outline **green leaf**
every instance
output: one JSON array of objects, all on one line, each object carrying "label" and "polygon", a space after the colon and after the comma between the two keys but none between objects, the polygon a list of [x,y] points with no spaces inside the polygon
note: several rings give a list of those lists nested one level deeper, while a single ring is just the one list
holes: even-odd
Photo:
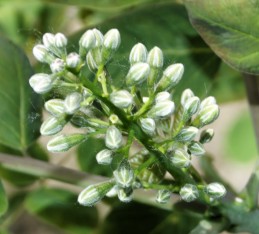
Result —
[{"label": "green leaf", "polygon": [[85,142],[79,145],[77,153],[77,159],[80,167],[83,171],[104,176],[108,176],[108,177],[112,175],[112,170],[109,165],[99,165],[96,160],[96,154],[100,151],[106,148],[104,141],[104,139],[102,139],[88,138]]},{"label": "green leaf", "polygon": [[218,221],[218,222],[206,220],[204,219],[205,220],[201,220],[199,223],[189,234],[217,234],[224,230],[225,225],[226,227],[226,222],[222,220]]},{"label": "green leaf", "polygon": [[8,208],[8,201],[5,193],[4,188],[0,180],[0,218],[3,214],[4,215]]},{"label": "green leaf", "polygon": [[76,203],[77,199],[77,195],[74,194],[65,190],[57,189],[50,189],[42,188],[29,194],[26,199],[25,206],[29,212],[48,222],[66,231],[66,233],[75,234],[85,234],[90,233],[91,230],[97,226],[98,222],[98,216],[96,208],[93,207],[91,208],[80,206]]},{"label": "green leaf", "polygon": [[242,72],[254,74],[259,74],[259,35],[258,31],[259,11],[259,0],[183,0],[186,6],[192,23],[195,28],[206,42],[220,58],[221,58],[229,65]]},{"label": "green leaf", "polygon": [[0,84],[1,82],[0,91],[0,117],[1,115],[0,124],[0,144],[4,145],[13,149],[24,152],[31,143],[35,140],[38,135],[38,131],[40,122],[40,112],[39,108],[41,107],[39,100],[39,95],[35,96],[32,90],[29,86],[28,80],[32,74],[32,69],[27,58],[21,50],[8,40],[0,36]]}]

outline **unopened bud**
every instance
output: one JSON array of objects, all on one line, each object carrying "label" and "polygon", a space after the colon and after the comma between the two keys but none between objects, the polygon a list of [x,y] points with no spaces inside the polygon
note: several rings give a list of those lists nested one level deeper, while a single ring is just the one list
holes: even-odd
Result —
[{"label": "unopened bud", "polygon": [[148,112],[148,116],[152,117],[150,118],[156,118],[154,119],[167,117],[169,116],[173,113],[175,109],[175,105],[173,101],[165,101],[157,103],[151,108],[152,109]]},{"label": "unopened bud", "polygon": [[144,64],[147,60],[147,55],[148,53],[146,47],[141,43],[139,43],[135,45],[132,49],[130,53],[129,60],[130,64],[133,65],[133,64],[143,62]]},{"label": "unopened bud", "polygon": [[61,131],[65,125],[66,123],[65,117],[63,116],[59,116],[61,117],[51,117],[44,121],[41,126],[40,129],[41,136],[42,135],[53,135]]},{"label": "unopened bud", "polygon": [[116,171],[113,172],[115,180],[116,180],[117,185],[118,185],[123,188],[127,188],[131,186],[134,180],[134,173],[128,161],[129,160],[124,159],[120,164]]},{"label": "unopened bud", "polygon": [[156,201],[161,204],[166,204],[169,200],[171,196],[172,193],[168,190],[158,190],[157,197],[156,196]]},{"label": "unopened bud", "polygon": [[218,183],[210,183],[212,184],[208,184],[204,189],[205,193],[209,195],[208,196],[214,199],[218,199],[224,196],[225,196],[226,192],[226,190],[224,186],[222,184]]},{"label": "unopened bud", "polygon": [[122,90],[114,92],[110,95],[110,99],[113,104],[117,107],[122,108],[126,108],[130,106],[133,102],[133,96],[126,90]]},{"label": "unopened bud", "polygon": [[117,115],[113,114],[111,116],[110,114],[109,120],[112,124],[116,124],[120,121]]},{"label": "unopened bud", "polygon": [[150,66],[146,63],[138,62],[140,63],[135,63],[130,69],[126,77],[126,84],[129,86],[131,86],[139,84],[145,81],[147,78],[149,74],[150,70]]},{"label": "unopened bud", "polygon": [[197,116],[193,122],[193,125],[200,127],[207,125],[213,122],[218,118],[219,114],[219,106],[215,104],[207,106],[206,106],[199,112]]},{"label": "unopened bud", "polygon": [[47,149],[51,152],[63,152],[67,151],[72,147],[83,142],[86,138],[87,137],[83,134],[72,134],[70,135],[60,135],[50,140],[47,145]]},{"label": "unopened bud", "polygon": [[118,197],[120,201],[127,203],[131,201],[132,201],[133,197],[133,189],[131,188],[122,188],[124,189],[119,189],[118,192]]},{"label": "unopened bud", "polygon": [[182,187],[179,193],[182,199],[187,202],[191,202],[195,200],[199,197],[199,192],[196,186],[191,184],[187,184],[183,187]]},{"label": "unopened bud", "polygon": [[55,35],[51,33],[45,33],[43,36],[43,42],[44,46],[48,49],[53,48],[51,47],[55,46]]},{"label": "unopened bud", "polygon": [[106,33],[104,37],[103,46],[108,49],[116,51],[120,45],[121,41],[120,34],[118,30],[116,29],[112,29],[110,30]]},{"label": "unopened bud", "polygon": [[214,135],[214,130],[212,129],[205,129],[207,130],[203,130],[201,133],[200,138],[199,142],[200,140],[200,143],[205,144],[205,143],[209,143],[212,139]]},{"label": "unopened bud", "polygon": [[33,47],[33,54],[35,58],[39,61],[43,63],[48,63],[48,64],[52,63],[55,58],[48,50],[44,45],[37,45]]},{"label": "unopened bud", "polygon": [[55,46],[59,48],[63,48],[67,46],[67,39],[65,35],[61,33],[58,33],[56,34],[54,40],[55,38]]},{"label": "unopened bud", "polygon": [[185,104],[190,98],[194,97],[194,94],[191,89],[186,89],[182,92],[181,99],[181,105],[184,106]]},{"label": "unopened bud", "polygon": [[205,150],[203,146],[200,142],[196,142],[195,141],[191,142],[188,146],[188,150],[192,153],[191,154],[196,156],[200,156],[204,155],[206,151]]},{"label": "unopened bud", "polygon": [[156,129],[156,125],[154,120],[151,118],[142,118],[144,119],[140,119],[140,122],[142,130],[149,135],[153,135]]},{"label": "unopened bud", "polygon": [[82,95],[80,93],[76,92],[69,94],[65,99],[64,103],[65,111],[68,114],[73,114],[80,108],[80,104],[82,100]]},{"label": "unopened bud", "polygon": [[89,70],[94,73],[97,71],[98,67],[98,65],[97,65],[95,60],[94,59],[91,52],[88,52],[87,57],[86,55],[86,60]]},{"label": "unopened bud", "polygon": [[64,70],[65,66],[64,60],[57,58],[50,64],[51,71],[54,73],[58,73]]},{"label": "unopened bud", "polygon": [[185,127],[176,135],[175,140],[182,142],[186,142],[191,141],[194,139],[198,132],[199,131],[198,128],[190,126],[189,127]]},{"label": "unopened bud", "polygon": [[147,62],[150,66],[151,67],[158,68],[162,68],[163,66],[163,54],[161,49],[157,47],[153,47],[155,48],[151,49],[149,53],[148,52]]},{"label": "unopened bud", "polygon": [[188,99],[185,103],[183,107],[184,111],[183,109],[183,117],[184,121],[187,121],[198,111],[200,103],[200,99],[197,97],[192,97]]},{"label": "unopened bud", "polygon": [[216,100],[215,97],[211,96],[210,96],[206,98],[201,102],[200,106],[200,110],[201,110],[207,106],[213,105],[216,104]]},{"label": "unopened bud", "polygon": [[63,114],[64,114],[65,110],[64,109],[64,101],[61,99],[52,99],[45,102],[44,106],[47,111],[54,116],[59,116]]},{"label": "unopened bud", "polygon": [[43,94],[51,90],[52,86],[52,80],[49,74],[39,73],[34,75],[30,78],[29,83],[30,85],[36,93]]},{"label": "unopened bud", "polygon": [[111,164],[112,160],[112,156],[113,152],[111,150],[105,149],[101,151],[96,155],[96,159],[98,163],[98,164],[107,165]]},{"label": "unopened bud", "polygon": [[79,46],[84,48],[84,49],[88,51],[89,50],[95,46],[96,42],[96,38],[94,32],[91,30],[87,30],[82,36],[79,41]]},{"label": "unopened bud", "polygon": [[110,149],[117,149],[122,146],[123,140],[122,135],[120,131],[114,126],[110,126],[107,130],[105,138],[105,143],[107,148],[108,147]]},{"label": "unopened bud", "polygon": [[103,45],[103,41],[104,39],[103,35],[98,29],[94,28],[93,30],[92,28],[92,31],[94,34],[96,40],[95,41],[95,46],[93,47],[101,47]]},{"label": "unopened bud", "polygon": [[70,68],[76,68],[80,63],[81,62],[79,54],[78,54],[74,52],[73,52],[69,54],[68,55],[66,59],[66,65]]},{"label": "unopened bud", "polygon": [[170,65],[170,66],[166,68],[166,69],[163,73],[163,75],[160,81],[158,82],[157,87],[157,91],[162,91],[169,90],[177,85],[181,79],[184,72],[184,68],[183,64],[178,63],[176,64]]},{"label": "unopened bud", "polygon": [[111,182],[102,182],[102,183],[91,185],[87,187],[79,194],[78,199],[78,203],[84,206],[92,206],[102,199],[113,186],[114,184]]},{"label": "unopened bud", "polygon": [[169,93],[170,92],[165,91],[157,93],[156,98],[155,96],[155,101],[156,103],[164,101],[171,100],[171,94]]},{"label": "unopened bud", "polygon": [[179,168],[184,168],[189,167],[191,162],[191,158],[189,154],[184,150],[179,148],[172,152],[169,156],[170,161],[174,164],[173,165]]},{"label": "unopened bud", "polygon": [[114,197],[118,195],[118,186],[116,185],[114,185],[106,194],[107,197]]}]

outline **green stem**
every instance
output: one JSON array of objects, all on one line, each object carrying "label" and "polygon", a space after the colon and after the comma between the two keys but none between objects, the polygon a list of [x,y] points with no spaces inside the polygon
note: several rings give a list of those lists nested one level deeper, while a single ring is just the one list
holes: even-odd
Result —
[{"label": "green stem", "polygon": [[147,102],[143,105],[142,106],[134,115],[134,120],[138,119],[138,118],[149,110],[151,105],[152,105],[155,97],[155,94],[151,94]]},{"label": "green stem", "polygon": [[151,156],[148,160],[141,164],[135,171],[135,176],[139,176],[138,175],[143,169],[147,168],[151,165],[157,161],[158,161],[156,157],[155,156]]}]

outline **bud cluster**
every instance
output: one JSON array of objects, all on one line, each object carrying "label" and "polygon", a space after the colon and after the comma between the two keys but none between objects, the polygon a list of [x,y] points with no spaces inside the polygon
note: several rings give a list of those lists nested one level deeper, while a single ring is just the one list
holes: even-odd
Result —
[{"label": "bud cluster", "polygon": [[[106,196],[112,196],[117,195],[122,202],[132,201],[134,189],[154,189],[158,191],[156,201],[160,203],[166,203],[173,193],[177,192],[183,200],[189,202],[198,198],[201,193],[215,200],[221,198],[226,192],[222,184],[215,183],[209,184],[201,189],[198,183],[181,184],[177,186],[163,184],[168,167],[179,170],[187,175],[192,173],[188,169],[191,165],[192,157],[201,156],[205,154],[204,144],[210,142],[214,135],[213,129],[204,129],[199,133],[201,128],[213,122],[219,116],[219,108],[214,97],[208,97],[201,101],[190,89],[183,90],[179,104],[175,102],[174,92],[184,73],[184,66],[180,63],[172,64],[164,68],[164,58],[162,50],[156,46],[149,51],[142,43],[135,44],[130,52],[129,59],[129,69],[124,78],[123,87],[115,87],[109,74],[109,65],[115,52],[119,49],[121,41],[120,32],[116,29],[111,29],[104,35],[97,29],[89,29],[81,37],[78,44],[79,49],[68,54],[66,49],[68,42],[67,38],[61,33],[53,34],[49,33],[43,34],[42,43],[33,47],[33,53],[37,60],[50,66],[49,73],[39,73],[32,76],[28,82],[36,93],[44,94],[47,99],[44,107],[50,115],[42,124],[40,129],[41,135],[54,136],[47,144],[48,150],[52,152],[61,152],[66,151],[91,137],[102,138],[105,146],[102,150],[96,153],[96,162],[102,166],[109,165],[113,172],[111,180],[102,183],[89,186],[80,193],[78,201],[82,205],[91,206]],[[80,129],[79,133],[67,134],[60,134],[63,128],[68,124]],[[87,78],[83,69],[87,69],[95,74],[95,78]],[[137,142],[143,148],[138,152],[130,150]],[[163,158],[156,158],[155,152],[162,154]],[[143,95],[143,90],[148,93],[148,97]]]}]

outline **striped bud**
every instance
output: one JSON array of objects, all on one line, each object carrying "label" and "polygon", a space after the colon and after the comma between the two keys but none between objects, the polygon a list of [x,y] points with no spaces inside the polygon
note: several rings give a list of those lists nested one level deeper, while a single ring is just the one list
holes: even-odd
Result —
[{"label": "striped bud", "polygon": [[63,48],[67,46],[67,39],[65,35],[61,33],[57,33],[54,38],[55,44],[55,46],[59,48]]},{"label": "striped bud", "polygon": [[187,100],[183,106],[183,118],[185,122],[187,121],[198,111],[200,103],[200,99],[199,98],[195,96],[196,97],[192,97]]},{"label": "striped bud", "polygon": [[43,36],[42,40],[44,45],[47,49],[51,49],[54,45],[55,47],[55,35],[51,33],[45,33]]},{"label": "striped bud", "polygon": [[225,196],[226,192],[226,190],[224,186],[222,184],[218,183],[210,183],[212,184],[208,184],[204,189],[204,192],[210,197],[214,199],[218,199],[224,196]]},{"label": "striped bud", "polygon": [[155,48],[152,48],[148,54],[147,61],[147,62],[150,66],[151,67],[158,68],[162,68],[163,66],[163,54],[161,49],[157,47],[153,47]]},{"label": "striped bud", "polygon": [[29,83],[30,85],[36,93],[41,94],[43,94],[51,90],[52,86],[52,80],[49,74],[39,73],[34,75],[30,78]]},{"label": "striped bud", "polygon": [[168,202],[170,198],[172,193],[168,190],[158,190],[157,196],[156,198],[156,202],[157,202],[161,204],[166,204]]},{"label": "striped bud", "polygon": [[191,153],[191,154],[196,156],[200,156],[204,155],[206,151],[205,150],[203,146],[200,142],[192,141],[194,142],[192,142],[188,145],[188,149]]},{"label": "striped bud", "polygon": [[118,189],[118,197],[121,202],[127,203],[131,201],[132,201],[133,197],[133,189],[131,188],[121,188],[123,189]]},{"label": "striped bud", "polygon": [[86,57],[86,62],[90,71],[94,73],[97,71],[98,67],[98,64],[97,66],[96,62],[93,57],[91,52],[88,52],[88,53]]},{"label": "striped bud", "polygon": [[51,71],[54,73],[58,73],[64,70],[65,66],[65,64],[64,60],[57,58],[50,64]]},{"label": "striped bud", "polygon": [[191,202],[195,200],[199,197],[199,192],[196,186],[191,184],[186,184],[185,186],[181,188],[179,193],[182,199],[187,202]]},{"label": "striped bud", "polygon": [[215,104],[207,106],[206,106],[201,110],[200,111],[195,119],[194,118],[193,124],[194,126],[201,127],[209,124],[213,122],[218,118],[220,110],[219,111],[219,106]]},{"label": "striped bud", "polygon": [[126,90],[122,90],[114,92],[110,95],[110,99],[113,104],[117,107],[122,108],[126,108],[130,106],[133,102],[133,96]]},{"label": "striped bud", "polygon": [[199,131],[198,128],[190,126],[189,127],[185,127],[176,135],[175,140],[182,142],[186,142],[191,141],[194,139],[198,132]]},{"label": "striped bud", "polygon": [[92,31],[94,34],[96,40],[95,41],[95,46],[93,47],[101,47],[103,45],[103,41],[104,39],[103,35],[98,29],[94,28],[93,30],[92,28]]},{"label": "striped bud", "polygon": [[83,142],[86,138],[87,137],[83,134],[73,134],[69,135],[60,135],[56,137],[49,141],[47,145],[47,149],[51,152],[63,152],[67,151],[72,147]]},{"label": "striped bud", "polygon": [[79,41],[79,46],[87,50],[87,51],[91,49],[95,46],[96,42],[96,38],[94,32],[91,30],[87,30],[82,36]]},{"label": "striped bud", "polygon": [[139,43],[135,45],[132,49],[130,53],[129,60],[129,61],[132,67],[133,64],[143,62],[143,63],[147,61],[147,55],[148,53],[146,47],[141,43]]},{"label": "striped bud", "polygon": [[114,126],[110,126],[107,130],[105,138],[105,143],[107,148],[108,147],[110,149],[117,149],[122,146],[123,140],[122,135],[120,131]]},{"label": "striped bud", "polygon": [[211,96],[210,96],[206,98],[201,102],[200,106],[200,110],[201,110],[207,106],[213,105],[216,104],[216,100],[215,97]]},{"label": "striped bud", "polygon": [[147,78],[149,74],[150,70],[150,66],[146,63],[138,62],[140,63],[135,63],[130,69],[126,77],[126,84],[129,86],[131,86],[139,84],[145,81]]},{"label": "striped bud", "polygon": [[116,29],[112,29],[110,30],[106,33],[104,37],[103,46],[107,49],[113,50],[116,51],[120,45],[121,41],[120,34],[118,30]]},{"label": "striped bud", "polygon": [[159,92],[160,91],[162,91],[169,90],[177,85],[181,79],[184,72],[184,68],[183,64],[178,63],[176,64],[170,65],[170,66],[166,68],[166,69],[163,73],[163,75],[159,82],[158,82],[156,90]]},{"label": "striped bud", "polygon": [[111,150],[105,149],[101,151],[96,155],[96,159],[98,163],[98,164],[107,165],[111,164],[112,160],[112,156],[113,152]]},{"label": "striped bud", "polygon": [[47,111],[54,116],[59,116],[63,114],[64,114],[65,110],[64,109],[64,101],[61,99],[52,99],[45,102],[44,106]]},{"label": "striped bud", "polygon": [[78,199],[78,203],[84,206],[92,206],[102,199],[113,186],[114,185],[113,183],[108,181],[109,182],[104,182],[93,185],[91,185],[87,187],[79,194]]},{"label": "striped bud", "polygon": [[185,104],[190,98],[194,97],[194,94],[191,89],[186,89],[182,92],[181,99],[181,105],[184,106]]},{"label": "striped bud", "polygon": [[212,129],[205,129],[207,130],[203,130],[201,133],[200,138],[199,142],[200,140],[200,143],[205,144],[205,143],[209,143],[212,139],[214,135],[214,130]]},{"label": "striped bud", "polygon": [[79,54],[78,54],[74,52],[73,52],[69,54],[68,55],[66,58],[66,65],[70,68],[76,68],[80,63],[81,62]]},{"label": "striped bud", "polygon": [[118,195],[118,186],[116,185],[114,185],[106,194],[107,197],[114,197]]},{"label": "striped bud", "polygon": [[156,98],[155,96],[155,101],[156,103],[164,101],[171,100],[171,94],[169,93],[170,92],[165,91],[157,93]]},{"label": "striped bud", "polygon": [[184,150],[179,148],[180,149],[177,149],[171,153],[170,153],[169,157],[170,161],[174,164],[173,165],[179,168],[184,168],[189,167],[191,162],[191,158],[189,154]]},{"label": "striped bud", "polygon": [[151,109],[148,113],[148,115],[149,117],[157,119],[158,118],[162,118],[170,116],[174,111],[175,109],[175,105],[173,101],[165,101],[157,103],[151,108]]},{"label": "striped bud", "polygon": [[65,119],[65,116],[62,116],[58,117],[51,117],[44,121],[41,126],[40,129],[41,136],[42,135],[53,135],[61,131],[67,122]]},{"label": "striped bud", "polygon": [[149,135],[153,135],[155,133],[156,127],[155,121],[151,118],[144,118],[140,119],[140,121],[141,127],[144,132]]},{"label": "striped bud", "polygon": [[80,108],[80,104],[82,100],[82,96],[81,94],[77,92],[74,92],[70,94],[65,98],[64,103],[65,112],[68,114],[73,114]]},{"label": "striped bud", "polygon": [[47,49],[44,45],[37,45],[33,47],[33,54],[35,58],[39,61],[43,63],[47,63],[49,64],[53,62],[55,58]]},{"label": "striped bud", "polygon": [[129,163],[125,158],[120,164],[116,171],[113,172],[113,174],[117,184],[118,185],[123,188],[126,188],[131,187],[132,184],[134,180],[134,173]]}]

